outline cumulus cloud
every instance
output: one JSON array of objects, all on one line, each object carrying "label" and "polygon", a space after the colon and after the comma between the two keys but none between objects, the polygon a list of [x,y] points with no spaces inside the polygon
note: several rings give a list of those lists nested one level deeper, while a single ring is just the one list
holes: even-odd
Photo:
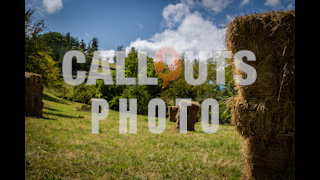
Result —
[{"label": "cumulus cloud", "polygon": [[126,46],[126,51],[128,52],[132,46],[133,46],[139,50],[147,51],[149,56],[153,58],[155,54],[158,49],[165,46],[169,46],[173,48],[181,55],[185,51],[194,51],[196,57],[199,51],[220,50],[224,50],[224,36],[225,30],[219,28],[211,22],[203,19],[199,13],[195,12],[193,13],[186,13],[184,18],[182,18],[181,22],[175,30],[169,29],[164,30],[162,33],[158,33],[148,39],[143,39],[139,38],[131,43],[127,48]]},{"label": "cumulus cloud", "polygon": [[115,51],[113,50],[100,50],[99,52],[101,57],[103,61],[110,61],[108,62],[113,63],[113,58],[115,55]]},{"label": "cumulus cloud", "polygon": [[197,4],[199,3],[193,0],[181,0],[181,3],[186,4],[189,8],[192,7],[193,7]]},{"label": "cumulus cloud", "polygon": [[[196,11],[191,13],[190,6],[194,5],[192,0],[183,0],[179,3],[175,4],[170,4],[164,8],[162,13],[164,26],[165,28],[162,32],[154,34],[151,38],[146,39],[138,38],[130,43],[125,49],[126,54],[130,53],[131,47],[134,47],[140,51],[146,51],[149,57],[153,58],[157,51],[162,47],[168,46],[174,48],[178,52],[180,56],[187,51],[193,51],[194,55],[194,58],[198,58],[199,51],[225,50],[225,29],[220,28],[210,21],[203,19],[200,13]],[[103,58],[113,63],[113,57],[115,54],[115,50],[103,50],[99,52]]]},{"label": "cumulus cloud", "polygon": [[275,7],[280,4],[280,1],[282,0],[266,0],[265,4],[264,5],[266,6]]},{"label": "cumulus cloud", "polygon": [[186,4],[182,3],[180,3],[173,5],[174,4],[170,4],[163,9],[162,15],[165,21],[167,27],[170,28],[176,27],[179,23],[180,24],[185,17],[190,14],[189,10]]},{"label": "cumulus cloud", "polygon": [[250,2],[250,0],[242,0],[240,4],[240,7],[242,7]]},{"label": "cumulus cloud", "polygon": [[204,7],[209,9],[216,13],[223,11],[230,3],[232,3],[233,0],[202,0],[202,6],[204,6]]},{"label": "cumulus cloud", "polygon": [[52,14],[60,10],[63,6],[62,0],[42,0],[43,4],[44,7],[47,13]]},{"label": "cumulus cloud", "polygon": [[228,23],[234,20],[236,18],[234,16],[230,15],[226,15],[226,22]]}]

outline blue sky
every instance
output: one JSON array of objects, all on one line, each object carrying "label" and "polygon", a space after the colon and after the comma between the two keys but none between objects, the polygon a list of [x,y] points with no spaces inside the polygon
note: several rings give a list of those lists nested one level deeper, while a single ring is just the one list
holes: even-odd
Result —
[{"label": "blue sky", "polygon": [[225,25],[232,20],[233,16],[239,16],[245,13],[258,12],[264,12],[272,10],[283,10],[295,8],[295,0],[133,0],[119,0],[115,1],[101,0],[26,0],[25,3],[25,9],[32,8],[35,12],[36,19],[43,19],[49,31],[60,32],[64,34],[70,32],[72,36],[82,39],[87,43],[91,39],[96,36],[99,40],[99,50],[104,51],[111,55],[118,45],[123,45],[128,50],[131,46],[135,46],[140,50],[145,50],[152,56],[161,46],[170,46],[176,49],[180,53],[186,50],[191,50],[195,51],[204,50],[222,50],[224,47],[224,39]]}]

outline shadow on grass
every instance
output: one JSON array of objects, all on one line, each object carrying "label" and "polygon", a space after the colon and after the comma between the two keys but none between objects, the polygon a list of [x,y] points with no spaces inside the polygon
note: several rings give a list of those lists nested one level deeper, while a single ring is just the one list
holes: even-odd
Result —
[{"label": "shadow on grass", "polygon": [[40,119],[49,120],[57,120],[57,118],[52,118],[41,116],[43,117],[39,117]]},{"label": "shadow on grass", "polygon": [[43,107],[43,109],[46,109],[52,111],[62,111],[60,110],[48,107]]},{"label": "shadow on grass", "polygon": [[65,104],[67,104],[66,101],[65,101],[62,99],[49,95],[45,93],[44,94],[43,99],[54,102]]},{"label": "shadow on grass", "polygon": [[43,114],[56,116],[66,118],[72,118],[70,119],[75,118],[84,118],[84,116],[75,116],[62,114],[49,112],[43,112]]},{"label": "shadow on grass", "polygon": [[[26,115],[25,117],[29,117],[38,119],[51,120],[57,120],[57,118],[51,118],[43,116],[30,116]],[[45,112],[42,113],[45,114]]]}]

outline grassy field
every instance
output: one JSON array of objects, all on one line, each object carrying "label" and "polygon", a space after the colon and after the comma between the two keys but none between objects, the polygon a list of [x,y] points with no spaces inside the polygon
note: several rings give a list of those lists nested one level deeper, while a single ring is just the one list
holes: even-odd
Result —
[{"label": "grassy field", "polygon": [[107,119],[100,122],[100,134],[91,134],[91,112],[79,110],[83,104],[67,101],[56,97],[46,92],[43,100],[44,106],[42,118],[25,117],[25,179],[240,179],[243,162],[240,152],[242,140],[233,126],[225,125],[220,125],[216,134],[207,134],[202,131],[200,122],[196,124],[196,131],[182,135],[172,130],[175,123],[166,121],[166,130],[161,134],[153,134],[148,130],[148,116],[138,116],[138,134],[119,134],[118,111],[109,110],[109,115]]}]

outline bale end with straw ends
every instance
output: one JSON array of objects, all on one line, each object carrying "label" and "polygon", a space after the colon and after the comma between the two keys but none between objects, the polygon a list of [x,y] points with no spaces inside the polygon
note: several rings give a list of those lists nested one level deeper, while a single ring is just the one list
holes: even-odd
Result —
[{"label": "bale end with straw ends", "polygon": [[28,116],[36,116],[41,117],[42,115],[43,104],[42,100],[43,96],[43,87],[42,82],[41,84],[42,79],[41,75],[35,73],[25,72],[25,115]]}]

